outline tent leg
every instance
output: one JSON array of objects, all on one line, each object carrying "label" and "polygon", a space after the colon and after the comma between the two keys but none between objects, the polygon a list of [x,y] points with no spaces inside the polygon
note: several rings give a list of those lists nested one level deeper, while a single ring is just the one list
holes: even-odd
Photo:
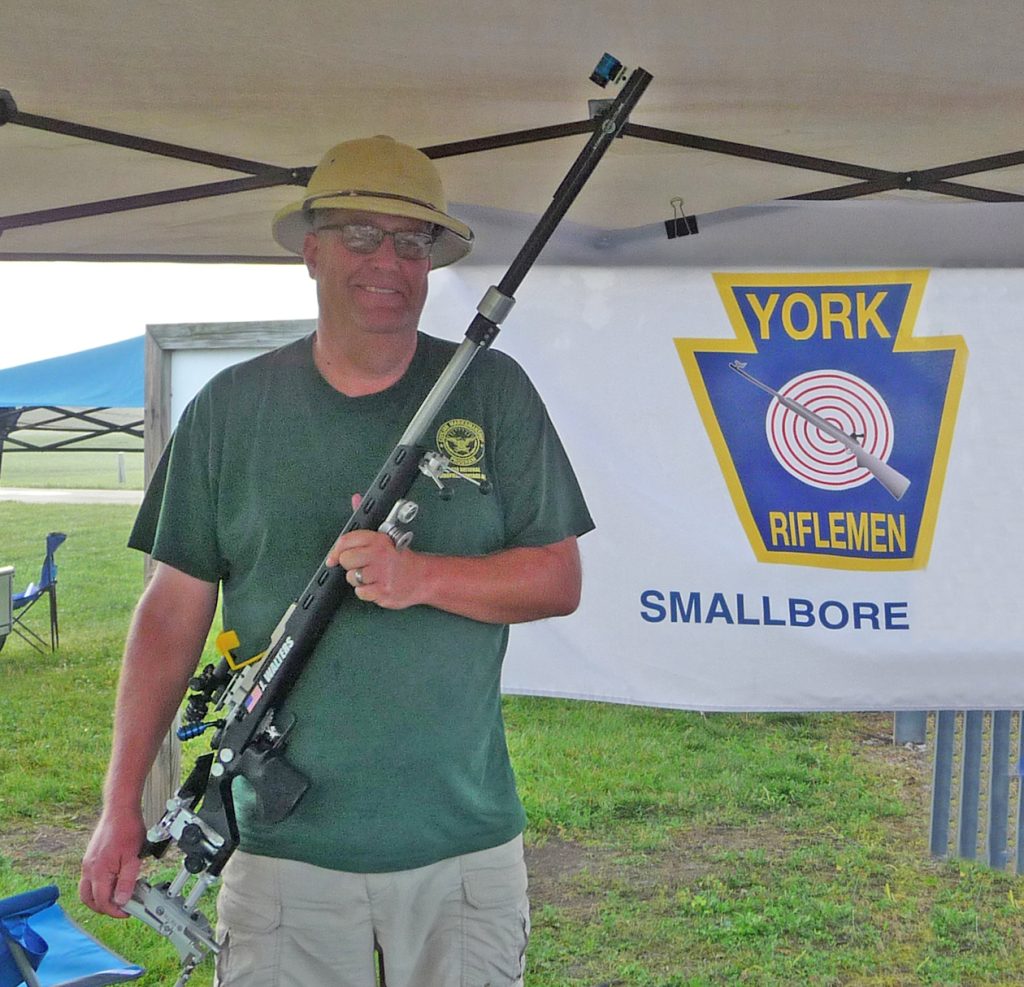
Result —
[{"label": "tent leg", "polygon": [[9,408],[0,408],[0,475],[2,475],[3,454],[6,441],[9,434],[14,431],[21,413],[21,409]]}]

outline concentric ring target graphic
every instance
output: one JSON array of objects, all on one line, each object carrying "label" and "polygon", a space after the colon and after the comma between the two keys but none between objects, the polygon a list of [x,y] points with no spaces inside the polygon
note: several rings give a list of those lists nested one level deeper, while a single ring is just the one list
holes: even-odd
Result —
[{"label": "concentric ring target graphic", "polygon": [[[853,439],[857,444],[883,462],[887,461],[894,444],[894,429],[892,416],[883,398],[870,384],[855,375],[835,369],[821,369],[803,373],[793,378],[778,390],[778,394],[800,405]],[[870,470],[858,464],[850,449],[774,397],[768,408],[765,422],[767,439],[773,454],[781,466],[796,479],[815,488],[835,491],[851,489],[869,482],[874,477]]]}]

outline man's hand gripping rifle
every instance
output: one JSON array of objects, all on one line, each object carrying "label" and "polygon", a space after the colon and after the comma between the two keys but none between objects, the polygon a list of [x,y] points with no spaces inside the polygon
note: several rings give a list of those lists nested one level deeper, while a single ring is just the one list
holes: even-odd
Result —
[{"label": "man's hand gripping rifle", "polygon": [[[231,787],[238,776],[245,777],[255,792],[258,809],[267,822],[281,821],[295,808],[308,787],[308,780],[285,759],[284,752],[294,718],[283,714],[280,707],[305,666],[332,617],[352,591],[343,569],[322,563],[302,593],[281,618],[265,652],[240,663],[231,651],[238,639],[223,634],[218,642],[225,657],[217,667],[208,666],[194,680],[180,739],[188,739],[214,727],[213,752],[203,756],[167,806],[164,816],[150,829],[140,855],[159,857],[175,842],[185,859],[174,881],[154,887],[141,879],[124,909],[172,941],[182,961],[181,986],[207,954],[220,952],[213,930],[198,906],[201,897],[215,882],[240,842]],[[411,536],[404,525],[413,519],[418,507],[406,497],[419,473],[427,475],[443,490],[440,475],[454,473],[446,458],[421,445],[430,425],[478,352],[491,345],[514,302],[514,293],[612,141],[621,131],[652,76],[640,68],[633,70],[618,96],[596,120],[593,134],[569,170],[537,224],[499,284],[488,289],[460,344],[342,531],[382,530],[404,548]],[[606,54],[591,77],[601,85],[623,80],[626,70]],[[203,723],[211,704],[217,719]]]}]

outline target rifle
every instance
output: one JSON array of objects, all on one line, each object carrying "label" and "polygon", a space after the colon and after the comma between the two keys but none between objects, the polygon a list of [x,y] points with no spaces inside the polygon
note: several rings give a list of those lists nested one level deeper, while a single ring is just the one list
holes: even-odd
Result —
[{"label": "target rifle", "polygon": [[900,500],[911,484],[908,478],[866,449],[853,437],[847,435],[839,428],[800,403],[772,388],[746,371],[747,363],[736,360],[729,363],[729,368],[760,389],[773,396],[779,403],[846,448],[852,455],[859,466],[869,471],[896,500]]},{"label": "target rifle", "polygon": [[[155,886],[140,879],[124,909],[170,940],[182,960],[180,987],[208,954],[220,952],[214,932],[198,906],[202,895],[215,883],[240,841],[231,786],[236,778],[245,777],[255,792],[257,809],[265,822],[280,822],[296,807],[308,788],[308,781],[284,756],[294,719],[281,708],[332,618],[352,591],[344,569],[323,563],[278,623],[264,652],[244,662],[236,659],[237,636],[221,635],[223,660],[194,678],[180,738],[188,739],[214,728],[213,751],[199,758],[192,772],[167,804],[166,812],[148,832],[140,857],[160,857],[175,843],[185,859],[173,881]],[[594,120],[594,131],[555,192],[552,200],[498,284],[487,289],[462,340],[341,532],[381,529],[401,547],[412,537],[404,526],[416,516],[417,505],[405,497],[420,472],[428,476],[443,490],[441,476],[455,473],[446,457],[421,445],[432,421],[477,354],[491,345],[515,300],[514,293],[605,152],[621,132],[652,76],[640,67],[628,74],[617,60],[606,53],[590,78],[600,85],[625,82],[620,92]],[[204,722],[211,705],[219,718]]]}]

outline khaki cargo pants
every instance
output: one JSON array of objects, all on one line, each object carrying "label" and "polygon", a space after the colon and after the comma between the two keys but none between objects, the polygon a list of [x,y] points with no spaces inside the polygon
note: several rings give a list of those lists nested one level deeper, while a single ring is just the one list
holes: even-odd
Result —
[{"label": "khaki cargo pants", "polygon": [[[218,939],[225,944],[217,961],[216,987],[374,987],[383,982],[388,987],[522,987],[530,921],[522,838],[518,837],[506,844],[411,870],[384,874],[357,874],[327,870],[307,864],[236,852],[226,868],[218,903]],[[378,955],[382,961],[383,981],[378,978]]]}]

